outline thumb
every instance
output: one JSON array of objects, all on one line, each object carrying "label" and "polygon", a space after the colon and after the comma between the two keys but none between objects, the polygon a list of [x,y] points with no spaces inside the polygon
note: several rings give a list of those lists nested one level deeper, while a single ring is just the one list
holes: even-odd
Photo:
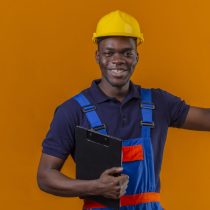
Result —
[{"label": "thumb", "polygon": [[123,171],[123,168],[121,167],[112,167],[112,168],[105,170],[103,174],[112,175],[119,173]]}]

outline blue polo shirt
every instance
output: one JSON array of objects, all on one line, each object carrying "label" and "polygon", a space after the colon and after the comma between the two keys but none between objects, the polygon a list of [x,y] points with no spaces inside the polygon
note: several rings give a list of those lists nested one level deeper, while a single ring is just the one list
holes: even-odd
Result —
[{"label": "blue polo shirt", "polygon": [[[141,99],[140,92],[141,87],[130,82],[129,92],[122,102],[119,102],[116,98],[106,96],[98,86],[99,80],[95,80],[90,87],[81,92],[96,106],[96,110],[102,122],[106,125],[108,134],[123,139],[136,138],[140,136],[141,130],[140,122],[142,118],[141,112],[139,112]],[[181,127],[185,120],[190,106],[185,103],[185,101],[161,89],[152,88],[152,99],[155,106],[155,110],[153,110],[153,119],[155,124],[155,128],[151,129],[151,138],[154,155],[155,177],[157,186],[156,188],[156,192],[160,192],[160,178],[159,180],[164,147],[167,135],[168,127]],[[63,159],[66,159],[70,154],[74,160],[75,141],[74,136],[75,130],[75,126],[79,125],[85,127],[90,128],[89,123],[79,104],[72,98],[71,98],[56,108],[53,119],[51,123],[50,128],[43,142],[43,153]]]}]

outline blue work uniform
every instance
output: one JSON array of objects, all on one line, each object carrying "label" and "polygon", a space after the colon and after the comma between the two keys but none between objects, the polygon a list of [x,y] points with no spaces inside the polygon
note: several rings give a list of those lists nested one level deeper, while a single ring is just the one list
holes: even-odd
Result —
[{"label": "blue work uniform", "polygon": [[[128,161],[123,163],[124,168],[124,172],[130,176],[128,189],[126,194],[128,195],[141,195],[146,192],[153,193],[155,198],[153,202],[148,202],[132,205],[132,209],[155,209],[161,209],[159,201],[155,202],[158,196],[155,193],[159,193],[160,187],[159,176],[161,165],[164,146],[168,127],[180,127],[183,123],[188,113],[189,107],[183,100],[167,92],[160,89],[152,89],[143,96],[143,90],[140,86],[130,83],[129,93],[122,102],[117,101],[116,99],[105,95],[98,86],[99,80],[93,81],[91,87],[81,92],[90,103],[96,107],[98,117],[102,124],[106,124],[106,131],[110,135],[118,137],[124,140],[123,143],[124,147],[140,148],[142,145],[143,153],[143,160]],[[85,127],[91,128],[91,122],[81,109],[81,105],[74,97],[60,105],[56,112],[49,131],[43,143],[43,153],[65,159],[70,153],[74,159],[74,126],[79,125]],[[138,176],[134,177],[133,175],[135,171],[141,172]],[[140,107],[143,101],[148,107]],[[139,200],[139,196],[135,196],[133,200]],[[150,109],[153,102],[155,109]],[[156,127],[151,128],[153,121]],[[126,196],[123,202],[126,204]],[[124,210],[126,206],[120,208]],[[139,126],[142,121],[143,125]],[[147,125],[143,123],[151,123]]]}]

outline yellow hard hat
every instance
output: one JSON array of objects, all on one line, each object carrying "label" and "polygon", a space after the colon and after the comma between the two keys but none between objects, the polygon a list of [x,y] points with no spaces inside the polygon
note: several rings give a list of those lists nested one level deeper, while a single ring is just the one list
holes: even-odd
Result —
[{"label": "yellow hard hat", "polygon": [[144,40],[143,35],[140,30],[140,27],[138,22],[135,18],[124,12],[118,10],[110,13],[102,17],[99,21],[96,28],[96,32],[94,34],[93,32],[93,36],[92,40],[96,43],[97,38],[107,36],[122,36],[133,37],[137,38],[137,44],[141,44]]}]

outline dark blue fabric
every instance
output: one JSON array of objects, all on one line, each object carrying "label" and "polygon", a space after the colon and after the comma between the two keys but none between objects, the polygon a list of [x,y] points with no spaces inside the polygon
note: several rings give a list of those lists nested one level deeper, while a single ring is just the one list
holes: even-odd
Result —
[{"label": "dark blue fabric", "polygon": [[[90,87],[81,92],[96,106],[97,112],[102,122],[106,124],[107,130],[110,135],[123,139],[138,138],[141,131],[140,121],[142,120],[141,113],[139,116],[140,96],[139,91],[142,90],[140,86],[130,83],[130,88],[129,93],[122,102],[120,102],[114,98],[106,96],[100,89],[98,86],[99,80],[95,80]],[[154,162],[156,187],[156,192],[159,192],[160,188],[159,177],[161,167],[163,151],[167,134],[168,127],[180,127],[183,123],[188,113],[189,107],[183,100],[163,90],[152,88],[152,96],[155,107],[153,119],[156,127],[151,132]],[[80,105],[72,98],[59,105],[56,109],[51,123],[50,128],[43,142],[43,153],[63,159],[67,158],[70,153],[74,159],[74,129],[76,125],[90,128],[89,122],[82,111]]]},{"label": "dark blue fabric", "polygon": [[[142,115],[142,122],[141,124],[142,128],[142,132],[139,136],[138,141],[138,145],[142,145],[143,153],[143,159],[139,160],[132,160],[128,162],[123,162],[123,174],[127,174],[129,177],[129,181],[128,186],[126,190],[126,195],[136,195],[141,193],[150,192],[154,192],[156,188],[155,179],[154,166],[153,153],[153,149],[151,143],[151,129],[155,126],[151,126],[151,123],[153,123],[153,113],[152,113],[154,106],[152,102],[152,96],[151,89],[147,89],[141,88],[140,94],[141,96],[140,102],[141,106],[140,110]],[[86,97],[83,93],[81,93],[73,97],[80,105],[83,110],[85,109],[85,114],[90,124],[93,129],[97,126],[102,125],[100,118],[97,113],[97,111],[94,105],[91,105],[91,103]],[[132,145],[136,145],[137,141],[132,139],[123,140],[123,147],[126,148],[126,144],[125,146],[124,143],[128,142]],[[130,210],[134,208],[140,210],[142,206],[130,205],[123,208],[126,210]],[[148,203],[144,206],[146,210],[152,210],[150,202],[146,202]],[[104,133],[104,129],[99,131],[100,133]],[[157,210],[161,210],[163,208],[154,208]],[[111,210],[111,208],[106,208],[106,210]],[[99,208],[91,208],[96,210]],[[135,153],[135,151],[132,152]]]},{"label": "dark blue fabric", "polygon": [[[145,192],[154,192],[156,187],[155,182],[154,168],[153,159],[153,154],[150,136],[151,131],[152,127],[147,125],[143,125],[141,135],[139,132],[139,144],[143,146],[143,150],[144,156],[143,160],[139,160],[127,162],[123,163],[123,174],[127,174],[129,177],[129,182],[128,187],[126,191],[126,195],[138,194]],[[150,106],[152,103],[152,97],[151,90],[142,88],[140,92],[141,98],[141,109],[139,106],[139,110],[141,111],[143,122],[149,123],[153,123],[152,112],[152,106]],[[102,124],[96,110],[91,111],[86,113],[85,114],[92,128],[93,128],[98,124]],[[81,93],[73,97],[80,105],[84,110],[84,106],[90,106],[91,102],[84,96],[85,95]],[[130,145],[136,145],[136,141],[133,141],[133,139],[129,139],[122,142],[131,142]],[[127,145],[122,144],[125,146]]]}]

